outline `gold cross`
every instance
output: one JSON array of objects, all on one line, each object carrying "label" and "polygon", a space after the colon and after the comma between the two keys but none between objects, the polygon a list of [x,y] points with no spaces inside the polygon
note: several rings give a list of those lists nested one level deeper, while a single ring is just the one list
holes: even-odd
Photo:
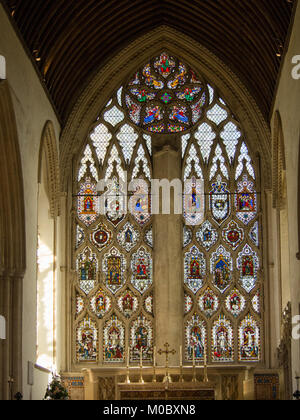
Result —
[{"label": "gold cross", "polygon": [[166,354],[166,364],[168,364],[168,356],[169,354],[173,354],[173,356],[176,352],[176,350],[172,349],[173,350],[169,350],[170,345],[167,343],[164,344],[164,345],[166,348],[166,350],[164,350],[160,349],[158,352],[160,355],[164,353]]},{"label": "gold cross", "polygon": [[176,350],[172,349],[173,350],[169,350],[170,345],[167,343],[165,343],[164,346],[167,349],[165,350],[161,350],[163,349],[158,350],[158,352],[160,355],[164,353],[166,354],[166,374],[164,380],[164,382],[171,382],[171,378],[168,372],[168,368],[169,354],[173,354],[173,356],[176,352]]}]

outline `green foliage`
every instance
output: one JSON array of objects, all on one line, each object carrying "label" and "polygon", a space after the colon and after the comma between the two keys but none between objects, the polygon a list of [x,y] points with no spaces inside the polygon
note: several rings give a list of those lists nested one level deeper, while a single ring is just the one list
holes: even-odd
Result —
[{"label": "green foliage", "polygon": [[44,400],[67,400],[69,399],[68,392],[64,385],[61,382],[61,380],[59,376],[53,376],[51,381],[47,388],[45,395]]}]

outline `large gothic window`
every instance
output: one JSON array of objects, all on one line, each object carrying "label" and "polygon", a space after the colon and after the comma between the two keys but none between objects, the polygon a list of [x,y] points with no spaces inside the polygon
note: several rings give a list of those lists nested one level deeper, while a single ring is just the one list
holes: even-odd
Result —
[{"label": "large gothic window", "polygon": [[180,140],[182,149],[183,212],[182,277],[184,322],[184,357],[186,361],[207,359],[211,362],[258,362],[262,360],[262,340],[263,328],[261,311],[263,290],[261,245],[260,196],[257,190],[258,169],[254,163],[248,142],[241,126],[215,87],[184,63],[166,52],[150,60],[129,77],[109,101],[91,128],[77,165],[74,182],[74,204],[76,211],[74,222],[73,260],[76,273],[72,286],[74,301],[73,331],[74,355],[75,362],[120,363],[129,357],[132,362],[139,360],[141,353],[144,361],[152,361],[155,341],[153,293],[154,287],[159,288],[159,281],[153,275],[153,241],[152,226],[155,215],[151,214],[152,144],[153,136],[168,135]]}]

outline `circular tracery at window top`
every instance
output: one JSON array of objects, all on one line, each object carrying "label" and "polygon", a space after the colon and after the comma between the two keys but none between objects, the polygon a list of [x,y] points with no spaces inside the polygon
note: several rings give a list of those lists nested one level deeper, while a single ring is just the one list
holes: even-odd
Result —
[{"label": "circular tracery at window top", "polygon": [[123,101],[130,119],[137,126],[147,131],[159,133],[174,133],[183,132],[189,129],[199,121],[206,105],[208,95],[204,83],[194,71],[181,61],[171,56],[164,51],[161,55],[151,60],[131,77],[126,87],[123,92]]}]

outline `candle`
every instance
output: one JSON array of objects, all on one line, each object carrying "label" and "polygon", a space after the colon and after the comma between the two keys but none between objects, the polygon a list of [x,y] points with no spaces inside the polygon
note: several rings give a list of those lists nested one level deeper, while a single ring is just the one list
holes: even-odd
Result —
[{"label": "candle", "polygon": [[127,366],[129,366],[130,360],[130,351],[128,346],[127,348]]},{"label": "candle", "polygon": [[182,347],[180,344],[180,366],[182,366]]},{"label": "candle", "polygon": [[140,366],[142,366],[142,348],[141,346],[140,353]]},{"label": "candle", "polygon": [[156,363],[156,346],[154,346],[153,355],[153,364],[155,367]]},{"label": "candle", "polygon": [[206,349],[204,346],[204,365],[206,365]]},{"label": "candle", "polygon": [[193,366],[195,363],[195,351],[193,346]]}]

